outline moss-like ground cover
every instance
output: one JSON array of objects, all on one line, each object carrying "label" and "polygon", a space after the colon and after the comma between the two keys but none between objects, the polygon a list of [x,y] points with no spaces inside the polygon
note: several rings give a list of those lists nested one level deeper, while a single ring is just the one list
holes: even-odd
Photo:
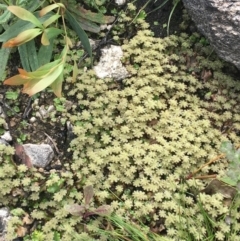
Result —
[{"label": "moss-like ground cover", "polygon": [[[16,237],[23,228],[32,228],[31,233],[25,235],[25,240],[62,240],[66,241],[81,240],[118,240],[107,233],[98,230],[108,230],[110,223],[109,219],[96,216],[86,218],[71,216],[65,206],[83,202],[83,186],[92,185],[95,191],[95,197],[91,205],[95,207],[105,204],[110,205],[114,213],[130,222],[143,223],[159,234],[159,239],[178,240],[235,240],[240,231],[238,206],[239,198],[226,204],[224,195],[217,193],[206,194],[203,190],[210,181],[206,179],[187,178],[190,174],[220,153],[220,146],[223,141],[230,140],[235,143],[239,143],[240,118],[239,109],[239,100],[240,83],[232,77],[223,73],[222,68],[228,66],[213,54],[210,46],[200,43],[201,38],[197,33],[190,36],[184,33],[179,36],[172,35],[165,38],[155,38],[144,21],[138,20],[142,27],[133,38],[123,44],[124,57],[123,62],[131,76],[119,82],[109,79],[98,79],[93,70],[80,68],[76,82],[72,84],[70,76],[65,87],[65,98],[74,102],[73,108],[63,116],[72,122],[75,137],[71,143],[68,151],[72,152],[72,157],[64,160],[61,170],[40,171],[34,168],[29,170],[23,165],[16,165],[11,158],[13,151],[10,147],[1,146],[0,179],[1,187],[0,204],[12,208],[13,215],[9,222],[7,237],[10,240]],[[214,174],[218,176],[223,176],[229,162],[224,158],[203,168],[199,174],[204,175]],[[131,236],[128,240],[135,240]]]}]

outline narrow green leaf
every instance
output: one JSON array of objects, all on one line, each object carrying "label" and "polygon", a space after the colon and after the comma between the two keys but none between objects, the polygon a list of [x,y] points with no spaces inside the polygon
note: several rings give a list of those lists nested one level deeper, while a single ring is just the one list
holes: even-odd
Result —
[{"label": "narrow green leaf", "polygon": [[100,26],[95,23],[92,21],[88,19],[86,19],[82,14],[81,15],[77,9],[69,8],[68,9],[68,10],[76,20],[83,30],[85,30],[91,32],[96,33],[100,32]]},{"label": "narrow green leaf", "polygon": [[57,37],[58,35],[63,33],[64,31],[60,29],[52,27],[51,27],[49,28],[48,28],[44,30],[50,40],[51,39]]},{"label": "narrow green leaf", "polygon": [[8,10],[11,12],[19,18],[21,19],[32,23],[36,26],[40,28],[43,28],[43,25],[42,24],[32,13],[25,9],[18,6],[10,6],[9,5]]},{"label": "narrow green leaf", "polygon": [[53,42],[54,38],[50,39],[49,40],[50,44],[46,46],[42,45],[41,46],[38,52],[38,60],[39,66],[41,66],[45,65],[45,64],[50,62],[52,56],[53,50]]},{"label": "narrow green leaf", "polygon": [[50,44],[46,31],[44,30],[41,37],[41,44],[45,46],[49,45]]},{"label": "narrow green leaf", "polygon": [[11,50],[10,48],[4,48],[0,49],[0,80],[2,80],[5,75],[6,66],[8,61],[8,60]]},{"label": "narrow green leaf", "polygon": [[18,50],[20,57],[21,63],[24,69],[29,72],[30,70],[31,72],[31,68],[29,62],[27,48],[26,44],[24,44],[19,46],[18,45]]},{"label": "narrow green leaf", "polygon": [[37,57],[37,53],[36,49],[35,42],[36,41],[32,40],[26,43],[26,44],[28,56],[30,67],[32,72],[33,71],[34,71],[39,68],[38,58]]},{"label": "narrow green leaf", "polygon": [[46,77],[47,76],[57,68],[60,64],[62,60],[60,59],[58,59],[54,61],[46,64],[43,66],[42,66],[35,71],[33,72],[29,72],[28,75],[30,78],[37,78],[37,79]]},{"label": "narrow green leaf", "polygon": [[58,14],[56,14],[52,16],[46,20],[43,24],[43,25],[45,28],[54,22],[60,17],[62,16]]},{"label": "narrow green leaf", "polygon": [[87,20],[84,18],[78,16],[76,19],[79,24],[83,30],[84,30],[95,33],[99,33],[100,31],[100,26],[95,23],[91,21]]},{"label": "narrow green leaf", "polygon": [[56,8],[61,8],[59,7],[65,8],[64,4],[60,3],[57,3],[49,5],[47,7],[43,8],[40,12],[40,16],[43,16],[49,12]]},{"label": "narrow green leaf", "polygon": [[4,4],[0,4],[0,9],[2,10],[6,10],[8,6],[9,5]]},{"label": "narrow green leaf", "polygon": [[62,72],[58,77],[50,86],[52,89],[54,93],[57,97],[61,97],[62,89],[62,83],[64,79],[63,74],[63,70]]},{"label": "narrow green leaf", "polygon": [[2,24],[8,21],[12,15],[11,12],[6,9],[7,10],[3,10],[5,11],[0,15],[0,24]]},{"label": "narrow green leaf", "polygon": [[75,6],[71,6],[71,4],[69,8],[69,5],[67,8],[75,15],[89,21],[101,24],[107,24],[112,23],[115,19],[115,17],[113,16],[106,16],[99,12],[97,13],[93,12],[89,10],[87,10],[80,6],[76,8]]},{"label": "narrow green leaf", "polygon": [[87,35],[83,29],[81,27],[77,21],[73,16],[67,9],[66,12],[67,19],[70,23],[70,24],[75,32],[76,32],[81,41],[82,44],[85,50],[86,50],[92,60],[92,51],[90,43]]},{"label": "narrow green leaf", "polygon": [[39,0],[36,0],[32,1],[28,1],[27,0],[25,9],[27,9],[27,10],[35,15],[33,12],[41,6],[43,2]]},{"label": "narrow green leaf", "polygon": [[[30,22],[26,22],[26,21],[19,19],[21,20],[19,20],[8,28],[4,33],[0,35],[0,42],[5,42],[12,38],[16,37],[18,34],[26,30],[31,29],[35,27],[35,25]],[[42,16],[44,17],[39,18],[39,21],[42,23],[52,16],[53,16],[53,12],[52,14],[51,12],[46,15]],[[37,12],[33,14],[36,16],[39,16],[39,12]]]}]

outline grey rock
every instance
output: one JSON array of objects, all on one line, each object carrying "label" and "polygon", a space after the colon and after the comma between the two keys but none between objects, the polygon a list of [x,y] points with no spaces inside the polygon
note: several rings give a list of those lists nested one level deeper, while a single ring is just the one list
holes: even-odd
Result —
[{"label": "grey rock", "polygon": [[233,64],[240,70],[240,1],[234,0],[183,0],[183,2],[190,15],[192,19],[195,23],[199,30],[209,41],[214,48],[218,55],[224,60]]},{"label": "grey rock", "polygon": [[42,107],[41,105],[35,115],[36,117],[42,120],[43,120],[49,117],[51,112],[55,111],[55,107],[52,105],[48,106],[47,110],[43,104]]},{"label": "grey rock", "polygon": [[51,146],[47,144],[26,144],[22,145],[23,149],[24,149],[23,151],[25,152],[23,156],[27,156],[28,158],[28,159],[33,166],[38,167],[45,168],[52,160],[54,156],[54,152]]},{"label": "grey rock", "polygon": [[42,118],[43,119],[47,118],[49,116],[47,111],[44,106],[41,106],[39,110],[39,112]]},{"label": "grey rock", "polygon": [[3,145],[9,145],[9,143],[4,139],[0,138],[0,144]]}]

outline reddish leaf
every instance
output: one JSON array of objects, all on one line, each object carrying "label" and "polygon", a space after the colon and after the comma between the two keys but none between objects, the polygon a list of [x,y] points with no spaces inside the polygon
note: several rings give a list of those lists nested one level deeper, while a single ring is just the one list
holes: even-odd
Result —
[{"label": "reddish leaf", "polygon": [[83,216],[85,212],[85,207],[82,205],[74,204],[70,204],[72,205],[67,205],[65,206],[65,210],[66,210],[70,213],[75,216]]},{"label": "reddish leaf", "polygon": [[31,40],[37,36],[41,34],[42,30],[37,28],[33,29],[29,29],[22,32],[17,36],[16,37],[9,40],[5,43],[4,42],[3,47],[10,47],[19,46]]},{"label": "reddish leaf", "polygon": [[87,185],[84,189],[84,193],[85,205],[89,205],[91,200],[92,199],[94,194],[93,188],[90,184],[88,187]]},{"label": "reddish leaf", "polygon": [[115,17],[113,16],[104,16],[104,15],[100,13],[96,13],[92,12],[89,10],[84,9],[84,8],[80,6],[76,9],[78,10],[78,15],[81,17],[86,19],[87,20],[98,23],[103,24],[107,24],[112,23],[115,19]]},{"label": "reddish leaf", "polygon": [[24,164],[29,168],[31,168],[33,166],[30,158],[26,153],[23,146],[19,144],[16,144],[15,147],[15,156],[18,162],[22,163],[20,164]]},{"label": "reddish leaf", "polygon": [[26,79],[23,75],[19,74],[14,76],[10,78],[9,78],[6,80],[4,82],[5,85],[19,85],[26,84],[29,80],[30,79]]},{"label": "reddish leaf", "polygon": [[112,210],[111,212],[111,206],[107,205],[104,205],[100,206],[94,210],[93,211],[94,213],[101,216],[105,216],[111,214]]}]

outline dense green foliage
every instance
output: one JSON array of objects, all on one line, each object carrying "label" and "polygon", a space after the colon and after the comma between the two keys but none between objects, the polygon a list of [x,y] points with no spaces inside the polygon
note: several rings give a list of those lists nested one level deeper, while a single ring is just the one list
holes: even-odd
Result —
[{"label": "dense green foliage", "polygon": [[[161,240],[162,231],[166,240],[217,240],[236,240],[240,231],[240,215],[238,211],[239,196],[230,205],[225,203],[225,197],[220,193],[207,194],[203,191],[209,181],[185,178],[208,161],[219,154],[222,141],[239,142],[240,119],[239,106],[240,83],[221,71],[226,65],[213,54],[211,47],[196,34],[189,36],[184,33],[179,36],[170,36],[162,39],[154,37],[147,23],[139,17],[136,24],[139,30],[134,38],[125,41],[122,47],[124,52],[123,63],[129,72],[129,77],[121,81],[110,79],[98,79],[93,69],[79,68],[74,84],[71,76],[66,77],[65,100],[74,99],[75,103],[70,111],[63,111],[63,102],[54,102],[60,106],[65,118],[69,119],[73,125],[75,136],[69,149],[73,153],[72,158],[65,162],[61,171],[56,170],[46,171],[15,164],[11,157],[13,153],[13,148],[0,145],[0,204],[11,208],[12,214],[8,227],[7,239],[12,241],[27,224],[26,220],[38,221],[33,233],[24,235],[24,240],[34,241],[49,240],[57,241],[102,240],[128,235],[129,224],[115,236],[104,230],[111,226],[115,227],[124,220],[144,224],[160,232],[160,236],[157,240]],[[124,219],[119,219],[114,216],[107,218],[96,216],[84,217],[84,215],[72,216],[66,207],[77,204],[85,208],[83,190],[88,184],[94,187],[94,198],[86,210],[95,210],[102,205],[110,205],[113,212]],[[224,176],[229,163],[226,158],[202,168],[201,174],[215,174],[220,177]],[[71,73],[72,58],[76,58],[76,50],[72,50],[71,58],[66,58],[67,73]],[[141,235],[150,233],[144,227]],[[135,10],[133,5],[129,3],[129,9]]]}]

